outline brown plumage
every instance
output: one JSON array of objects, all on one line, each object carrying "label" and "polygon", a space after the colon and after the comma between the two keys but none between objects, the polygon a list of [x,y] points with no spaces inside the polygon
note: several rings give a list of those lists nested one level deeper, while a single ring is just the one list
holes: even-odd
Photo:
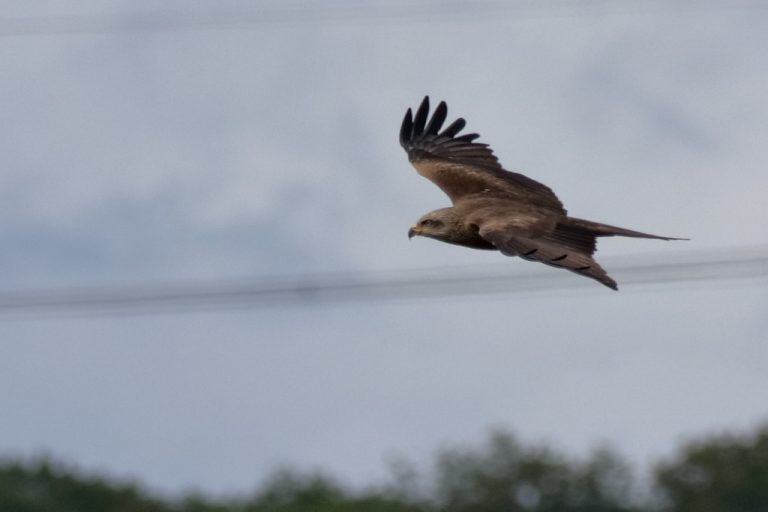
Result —
[{"label": "brown plumage", "polygon": [[683,240],[678,238],[664,237],[570,217],[559,200],[550,188],[521,174],[504,170],[487,144],[475,142],[479,134],[458,135],[466,123],[461,117],[441,131],[447,116],[447,107],[444,101],[439,104],[429,120],[429,98],[425,97],[415,115],[409,108],[401,125],[400,142],[418,173],[432,181],[448,195],[454,206],[436,210],[425,215],[409,230],[409,237],[425,236],[449,243],[479,249],[500,250],[503,254],[566,269],[598,281],[616,291],[618,285],[593,258],[596,247],[596,237],[619,236],[668,240]]}]

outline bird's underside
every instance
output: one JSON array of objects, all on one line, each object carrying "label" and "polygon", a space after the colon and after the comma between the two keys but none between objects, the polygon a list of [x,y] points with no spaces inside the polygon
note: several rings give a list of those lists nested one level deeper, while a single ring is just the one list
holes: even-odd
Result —
[{"label": "bird's underside", "polygon": [[474,142],[478,134],[459,135],[466,122],[460,118],[441,131],[447,115],[447,105],[441,101],[429,120],[429,100],[426,96],[415,115],[408,109],[401,127],[400,142],[419,174],[431,180],[449,196],[454,206],[436,210],[425,215],[409,230],[409,236],[425,236],[449,243],[480,249],[498,249],[504,254],[565,269],[596,280],[616,291],[618,285],[593,258],[597,237],[618,236],[672,240],[679,239],[658,236],[571,217],[551,189],[523,175],[503,169],[487,144]]}]

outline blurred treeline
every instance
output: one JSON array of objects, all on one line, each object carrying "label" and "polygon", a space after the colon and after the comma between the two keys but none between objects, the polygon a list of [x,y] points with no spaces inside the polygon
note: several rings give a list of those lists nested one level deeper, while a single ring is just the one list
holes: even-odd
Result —
[{"label": "blurred treeline", "polygon": [[544,446],[526,446],[507,433],[494,433],[483,447],[445,450],[437,456],[428,476],[420,475],[408,464],[397,464],[391,482],[364,490],[350,490],[326,475],[279,472],[248,497],[226,499],[192,495],[176,499],[154,497],[140,487],[89,474],[46,460],[32,462],[0,461],[0,512],[418,512],[516,512],[747,512],[768,510],[768,430],[767,426],[745,435],[723,435],[706,438],[682,446],[675,455],[656,464],[651,475],[636,475],[617,454],[607,449],[597,451],[584,460],[575,460]]}]

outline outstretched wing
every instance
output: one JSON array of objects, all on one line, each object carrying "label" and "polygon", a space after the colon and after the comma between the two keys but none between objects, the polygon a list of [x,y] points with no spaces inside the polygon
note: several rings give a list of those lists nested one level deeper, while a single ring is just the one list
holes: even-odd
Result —
[{"label": "outstretched wing", "polygon": [[479,135],[474,133],[459,135],[466,123],[461,117],[440,131],[447,117],[447,104],[441,101],[429,120],[429,99],[427,95],[413,117],[411,109],[407,111],[402,123],[400,133],[400,143],[407,153],[410,161],[421,175],[432,181],[446,193],[454,204],[466,196],[479,193],[489,193],[496,197],[502,197],[545,208],[558,213],[565,213],[562,204],[550,188],[521,174],[504,170],[487,144],[475,142]]},{"label": "outstretched wing", "polygon": [[542,236],[531,238],[525,232],[512,228],[507,228],[497,219],[479,226],[479,234],[485,239],[489,241],[504,254],[508,256],[518,256],[524,259],[542,263],[555,267],[569,270],[583,276],[592,278],[612,289],[617,290],[617,284],[597,262],[592,257],[596,248],[595,235],[589,231],[558,224],[554,230]]}]

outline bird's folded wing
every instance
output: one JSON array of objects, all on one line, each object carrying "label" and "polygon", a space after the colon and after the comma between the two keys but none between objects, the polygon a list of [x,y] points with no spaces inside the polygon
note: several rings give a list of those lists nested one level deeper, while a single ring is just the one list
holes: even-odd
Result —
[{"label": "bird's folded wing", "polygon": [[[587,246],[580,248],[578,243],[574,244],[567,244],[557,238],[552,234],[534,238],[530,238],[520,231],[513,229],[501,229],[490,225],[485,227],[481,226],[479,232],[482,237],[490,242],[504,254],[508,256],[518,256],[527,260],[539,262],[555,267],[566,269],[598,281],[610,288],[617,290],[617,284],[597,262],[591,257],[591,252],[586,252]],[[593,245],[591,250],[595,250]]]}]

